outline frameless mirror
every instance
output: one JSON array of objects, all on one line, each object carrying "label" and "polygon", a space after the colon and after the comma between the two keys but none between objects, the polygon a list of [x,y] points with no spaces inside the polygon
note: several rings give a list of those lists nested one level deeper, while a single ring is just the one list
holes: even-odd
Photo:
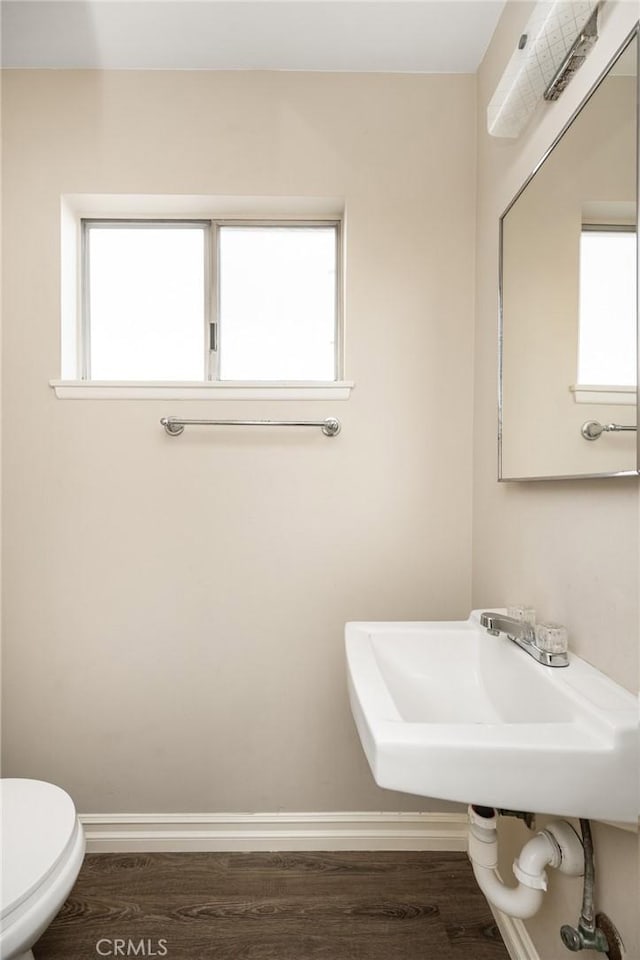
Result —
[{"label": "frameless mirror", "polygon": [[623,475],[638,473],[637,415],[638,263],[637,244],[638,222],[638,33],[637,29],[505,212],[500,220],[500,381],[499,480],[513,480]]}]

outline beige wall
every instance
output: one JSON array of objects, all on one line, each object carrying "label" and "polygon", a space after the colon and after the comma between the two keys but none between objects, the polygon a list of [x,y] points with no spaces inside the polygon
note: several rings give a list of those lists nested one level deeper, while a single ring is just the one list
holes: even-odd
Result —
[{"label": "beige wall", "polygon": [[[5,774],[48,778],[68,788],[82,811],[217,811],[446,809],[447,804],[379,791],[373,783],[348,712],[342,630],[347,619],[465,618],[470,607],[472,290],[475,188],[475,78],[296,74],[8,72],[4,90],[5,368]],[[343,196],[347,212],[346,376],[357,384],[349,402],[246,403],[61,401],[47,384],[59,374],[60,196],[67,193],[118,193]],[[160,416],[179,412],[186,416],[341,416],[344,431],[333,441],[315,432],[192,432],[172,441],[158,426]]]},{"label": "beige wall", "polygon": [[[515,142],[493,140],[486,135],[485,108],[530,12],[531,3],[508,3],[478,76],[478,183],[476,340],[475,345],[473,540],[473,604],[479,606],[519,600],[535,605],[543,618],[559,620],[569,626],[571,646],[577,653],[630,689],[638,689],[638,482],[634,479],[507,484],[496,483],[497,444],[496,440],[497,222],[502,211],[637,20],[637,6],[632,3],[606,3],[601,13],[601,37],[584,67],[556,104],[542,104],[524,134]],[[637,910],[637,843],[635,835],[597,824],[595,834],[599,876],[597,895],[598,908],[607,912],[623,933],[630,960],[640,957]],[[527,924],[543,960],[563,960],[568,954],[558,939],[560,924],[578,920],[581,885],[564,877],[554,877],[552,897],[547,897],[541,913]],[[503,830],[505,862],[509,863],[524,836],[508,823]]]}]

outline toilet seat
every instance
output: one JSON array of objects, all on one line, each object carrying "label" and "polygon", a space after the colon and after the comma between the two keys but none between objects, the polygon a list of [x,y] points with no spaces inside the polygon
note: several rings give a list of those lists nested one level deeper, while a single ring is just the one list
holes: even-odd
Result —
[{"label": "toilet seat", "polygon": [[0,803],[3,845],[3,880],[0,898],[2,921],[39,888],[65,855],[76,827],[76,812],[71,798],[59,787],[41,781],[20,779],[5,779],[0,781]]},{"label": "toilet seat", "polygon": [[2,882],[0,894],[0,957],[7,960],[31,946],[57,913],[74,883],[81,865],[85,848],[84,835],[71,798],[60,788],[42,781],[19,779],[1,779],[0,784],[0,811],[2,823]]}]

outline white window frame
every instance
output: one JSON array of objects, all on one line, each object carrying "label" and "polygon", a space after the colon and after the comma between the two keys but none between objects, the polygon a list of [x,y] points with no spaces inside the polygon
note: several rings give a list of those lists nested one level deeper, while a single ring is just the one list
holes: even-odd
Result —
[{"label": "white window frame", "polygon": [[[61,290],[61,354],[62,378],[48,381],[58,397],[64,399],[185,399],[228,400],[348,400],[354,382],[340,378],[344,376],[344,201],[340,198],[290,198],[133,195],[94,195],[68,194],[61,198],[62,285]],[[89,379],[89,332],[84,327],[89,321],[86,300],[88,292],[82,283],[86,268],[85,224],[130,224],[180,226],[204,225],[211,239],[207,247],[205,281],[207,288],[204,337],[209,338],[211,320],[218,322],[218,254],[217,231],[221,226],[336,227],[336,293],[334,367],[335,379],[330,381],[234,381],[217,379],[217,358],[213,364],[204,343],[203,356],[208,362],[202,381],[98,381]],[[216,206],[222,215],[210,215],[211,206]]]},{"label": "white window frame", "polygon": [[[90,273],[89,234],[92,229],[202,229],[204,240],[204,299],[203,360],[204,382],[226,383],[220,377],[220,253],[219,230],[225,227],[276,229],[280,228],[319,229],[333,228],[335,232],[335,252],[336,272],[334,346],[334,377],[326,383],[334,383],[340,380],[342,369],[342,233],[340,220],[302,220],[170,219],[133,218],[127,219],[81,218],[81,256],[82,260],[81,279],[80,369],[79,379],[92,383],[90,366],[91,326],[89,281]],[[300,385],[311,381],[294,381]]]}]

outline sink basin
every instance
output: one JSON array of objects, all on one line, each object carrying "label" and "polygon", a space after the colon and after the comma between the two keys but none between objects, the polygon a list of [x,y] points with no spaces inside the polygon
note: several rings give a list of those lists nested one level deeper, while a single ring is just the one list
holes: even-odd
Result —
[{"label": "sink basin", "polygon": [[345,632],[350,700],[354,719],[375,780],[382,787],[435,798],[523,811],[636,823],[639,810],[638,783],[638,699],[577,656],[571,654],[569,667],[555,668],[540,665],[505,636],[492,637],[480,626],[478,610],[466,621],[386,623],[347,623]]}]

